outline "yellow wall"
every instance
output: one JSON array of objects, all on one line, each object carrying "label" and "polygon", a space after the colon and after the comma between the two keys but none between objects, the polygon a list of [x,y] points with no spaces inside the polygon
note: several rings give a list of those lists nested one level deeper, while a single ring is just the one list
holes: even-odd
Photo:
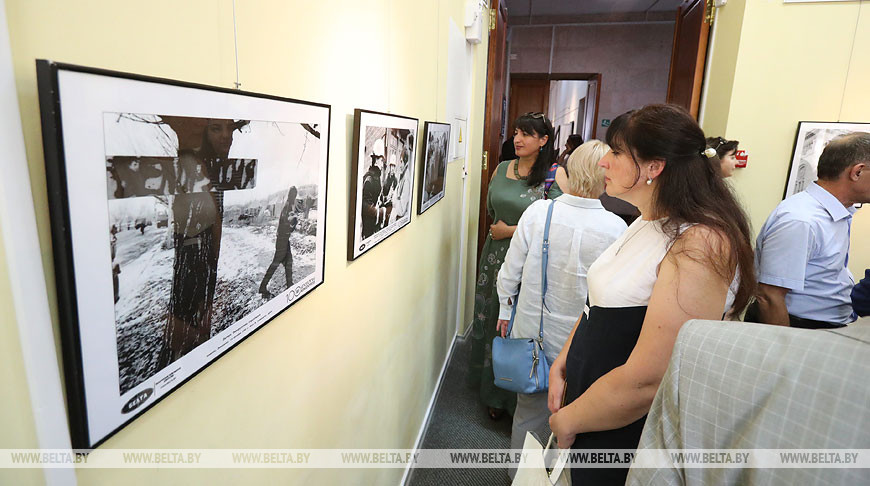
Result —
[{"label": "yellow wall", "polygon": [[[13,301],[7,266],[7,256],[5,252],[2,236],[0,236],[0,310],[0,354],[4,364],[0,368],[0,428],[3,432],[0,436],[0,449],[15,448],[34,448],[38,447],[34,420],[21,352],[18,329],[15,322],[16,314],[12,305]],[[38,484],[42,479],[42,472],[32,469],[0,469],[0,484]]]},{"label": "yellow wall", "polygon": [[[466,243],[460,244],[462,217],[462,161],[449,164],[446,197],[421,216],[414,215],[410,224],[353,263],[345,261],[353,108],[362,108],[411,116],[424,120],[445,121],[448,23],[464,24],[464,0],[272,1],[236,1],[240,81],[247,90],[332,104],[325,283],[101,446],[108,448],[412,448],[455,330],[457,306],[466,324],[472,311],[486,54],[486,41],[474,49],[472,111],[468,133],[470,146]],[[232,0],[153,0],[149,2],[6,0],[6,6],[17,86],[50,301],[54,302],[53,271],[34,64],[39,58],[228,87],[235,81]],[[84,470],[77,472],[81,484],[185,484],[193,479],[204,483],[396,484],[403,470],[238,470]],[[3,376],[3,395],[27,395],[13,321],[3,323],[4,365],[19,378]],[[12,428],[3,409],[4,447],[34,447],[31,415]],[[0,254],[0,308],[12,308],[11,296],[3,283],[6,255]],[[466,251],[464,268],[459,267],[459,251]],[[463,298],[456,301],[460,284]]]},{"label": "yellow wall", "polygon": [[[740,148],[747,150],[750,156],[748,169],[739,169],[733,179],[757,233],[769,214],[781,200],[799,121],[825,121],[870,122],[870,4],[857,2],[785,4],[780,0],[731,0],[718,14],[704,123],[705,133],[740,140]],[[865,208],[856,213],[852,227],[850,268],[858,278],[870,264],[870,209]]]}]

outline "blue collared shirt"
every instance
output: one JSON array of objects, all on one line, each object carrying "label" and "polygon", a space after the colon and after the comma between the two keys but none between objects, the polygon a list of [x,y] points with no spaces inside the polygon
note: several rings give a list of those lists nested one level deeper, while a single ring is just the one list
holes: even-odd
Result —
[{"label": "blue collared shirt", "polygon": [[790,289],[785,299],[789,314],[802,318],[834,323],[846,324],[854,321],[850,295],[855,280],[847,266],[849,249],[850,227],[855,208],[846,208],[837,198],[814,182],[804,191],[782,201],[770,215],[759,233],[756,243],[756,264],[759,283]]}]

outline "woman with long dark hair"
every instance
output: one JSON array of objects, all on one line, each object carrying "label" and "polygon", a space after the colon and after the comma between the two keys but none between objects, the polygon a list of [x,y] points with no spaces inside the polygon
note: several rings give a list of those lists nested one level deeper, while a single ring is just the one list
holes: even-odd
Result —
[{"label": "woman with long dark hair", "polygon": [[726,178],[732,176],[736,168],[737,161],[736,154],[739,143],[737,140],[728,140],[722,137],[710,137],[706,139],[707,147],[716,150],[716,155],[711,160],[716,166],[717,162],[721,170],[721,175]]},{"label": "woman with long dark hair", "polygon": [[491,345],[496,333],[499,305],[496,287],[497,274],[501,266],[520,217],[525,209],[535,201],[546,197],[555,198],[563,193],[556,182],[547,189],[546,182],[549,168],[555,161],[553,126],[543,113],[526,113],[515,121],[514,146],[518,158],[500,163],[492,176],[487,195],[487,210],[493,222],[482,250],[478,272],[472,328],[472,352],[469,378],[472,384],[480,387],[481,401],[487,406],[490,418],[497,420],[508,410],[513,412],[516,402],[516,394],[495,386],[491,360]]},{"label": "woman with long dark hair", "polygon": [[[691,319],[722,319],[727,311],[739,312],[745,308],[756,287],[749,225],[744,212],[708,157],[703,130],[682,108],[670,105],[651,105],[618,117],[607,132],[607,142],[613,149],[599,163],[605,170],[606,193],[638,206],[642,216],[596,260],[588,272],[588,303],[570,338],[551,367],[549,397],[550,425],[561,447],[583,449],[636,449],[646,416],[667,366],[681,324]],[[628,469],[573,468],[573,484],[624,484]]]}]

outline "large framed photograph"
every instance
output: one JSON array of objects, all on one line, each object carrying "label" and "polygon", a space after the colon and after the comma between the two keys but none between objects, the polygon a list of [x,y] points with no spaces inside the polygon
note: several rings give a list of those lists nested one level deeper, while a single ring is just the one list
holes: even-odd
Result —
[{"label": "large framed photograph", "polygon": [[328,151],[330,109],[328,105],[37,60],[37,69],[68,407],[73,445],[78,448],[95,447],[323,282]]},{"label": "large framed photograph", "polygon": [[870,123],[813,122],[801,121],[798,127],[791,162],[789,166],[787,182],[784,191],[783,199],[795,194],[801,192],[817,179],[817,170],[819,157],[827,144],[833,139],[841,135],[857,132],[870,132]]},{"label": "large framed photograph", "polygon": [[424,125],[423,167],[420,182],[418,214],[421,214],[444,197],[451,124],[426,121]]},{"label": "large framed photograph", "polygon": [[354,126],[348,248],[348,260],[355,259],[409,223],[411,219],[418,123],[416,118],[407,117],[356,109],[354,117]]}]

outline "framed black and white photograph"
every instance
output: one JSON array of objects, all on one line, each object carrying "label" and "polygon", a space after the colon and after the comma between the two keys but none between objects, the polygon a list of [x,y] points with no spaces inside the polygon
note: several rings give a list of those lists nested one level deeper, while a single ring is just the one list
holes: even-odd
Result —
[{"label": "framed black and white photograph", "polygon": [[819,157],[827,144],[833,139],[841,135],[858,132],[870,132],[870,123],[811,122],[801,121],[798,127],[791,161],[788,172],[788,176],[783,198],[801,192],[817,179],[817,170]]},{"label": "framed black and white photograph", "polygon": [[354,117],[354,132],[350,202],[348,260],[355,259],[409,223],[411,218],[417,138],[418,120],[414,118],[356,109]]},{"label": "framed black and white photograph", "polygon": [[38,60],[37,69],[68,406],[74,448],[95,447],[323,282],[330,106],[321,104]]},{"label": "framed black and white photograph", "polygon": [[450,136],[451,124],[426,121],[424,125],[423,165],[420,183],[418,214],[421,214],[444,197]]}]

